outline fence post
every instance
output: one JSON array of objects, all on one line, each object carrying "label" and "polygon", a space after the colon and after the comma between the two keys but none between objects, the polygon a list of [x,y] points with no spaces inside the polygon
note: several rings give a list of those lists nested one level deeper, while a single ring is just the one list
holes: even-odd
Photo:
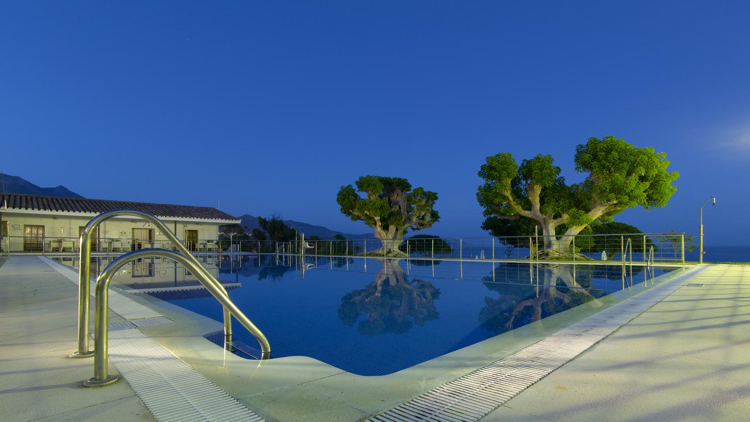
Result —
[{"label": "fence post", "polygon": [[625,251],[624,240],[624,236],[621,236],[621,258],[623,267],[624,269],[625,263]]},{"label": "fence post", "polygon": [[534,258],[535,253],[534,251],[533,238],[531,237],[529,237],[529,242],[530,256],[530,260],[533,260]]},{"label": "fence post", "polygon": [[406,243],[406,248],[407,258],[410,258],[410,250],[409,245],[409,241],[407,238]]},{"label": "fence post", "polygon": [[434,258],[434,237],[431,241],[431,257]]},{"label": "fence post", "polygon": [[366,240],[364,240],[364,256],[366,257],[367,255]]},{"label": "fence post", "polygon": [[646,263],[647,259],[647,255],[646,257],[647,251],[647,242],[646,235],[643,235],[643,251],[642,249],[643,257],[643,262]]},{"label": "fence post", "polygon": [[629,263],[631,267],[631,282],[632,280],[632,273],[633,255],[633,243],[631,240],[629,243]]},{"label": "fence post", "polygon": [[573,262],[577,261],[576,260],[576,256],[577,252],[576,249],[576,245],[575,240],[576,242],[576,237],[574,234],[572,241],[572,246]]},{"label": "fence post", "polygon": [[[492,237],[492,259],[494,262],[495,258],[495,239],[496,238]],[[493,267],[493,282],[494,280],[494,265]]]},{"label": "fence post", "polygon": [[684,232],[681,236],[681,260],[684,265],[685,262],[685,237]]},{"label": "fence post", "polygon": [[460,260],[462,260],[462,240],[460,237],[459,242],[460,255],[459,256]]}]

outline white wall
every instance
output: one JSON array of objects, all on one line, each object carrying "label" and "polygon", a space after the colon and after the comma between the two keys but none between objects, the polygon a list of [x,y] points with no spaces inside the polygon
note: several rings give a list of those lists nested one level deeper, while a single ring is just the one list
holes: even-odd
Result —
[{"label": "white wall", "polygon": [[[79,238],[79,227],[85,226],[92,217],[82,217],[64,216],[54,217],[50,215],[16,214],[6,211],[2,211],[2,221],[7,221],[10,251],[23,251],[24,225],[41,225],[45,227],[44,231],[46,239],[64,238],[75,239]],[[167,237],[149,223],[144,224],[143,220],[131,220],[126,219],[110,219],[101,224],[99,228],[99,238],[112,239],[130,240],[133,228],[153,228],[155,241],[166,241]],[[178,238],[184,241],[186,230],[197,230],[199,242],[210,240],[218,240],[218,228],[219,224],[206,222],[186,222],[164,219],[164,223],[176,234]]]}]

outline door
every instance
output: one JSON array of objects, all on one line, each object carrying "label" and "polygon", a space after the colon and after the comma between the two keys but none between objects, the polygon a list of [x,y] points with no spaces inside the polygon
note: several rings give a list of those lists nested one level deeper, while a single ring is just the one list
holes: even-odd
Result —
[{"label": "door", "polygon": [[195,251],[197,250],[198,238],[198,231],[196,230],[185,230],[185,234],[186,246],[189,251]]},{"label": "door", "polygon": [[24,252],[44,252],[44,231],[45,227],[40,225],[24,225]]},{"label": "door", "polygon": [[8,223],[7,221],[3,221],[1,222],[0,223],[0,251],[6,251],[7,245],[9,243],[8,234]]},{"label": "door", "polygon": [[131,249],[133,250],[137,250],[145,248],[151,248],[154,237],[153,234],[153,229],[143,227],[141,228],[132,228],[132,240],[133,238]]}]

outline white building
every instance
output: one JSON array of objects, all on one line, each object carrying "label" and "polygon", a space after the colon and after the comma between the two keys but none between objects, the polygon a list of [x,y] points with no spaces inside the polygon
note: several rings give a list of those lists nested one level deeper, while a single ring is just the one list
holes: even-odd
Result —
[{"label": "white building", "polygon": [[[188,248],[194,251],[217,251],[219,225],[240,224],[241,220],[212,207],[204,207],[74,198],[0,193],[1,248],[5,251],[35,253],[75,252],[78,248],[78,237],[89,220],[102,212],[121,209],[133,209],[150,213],[164,222]],[[157,228],[135,217],[114,217],[101,224],[93,241],[95,252],[124,252],[149,247],[171,248],[166,236]]]}]

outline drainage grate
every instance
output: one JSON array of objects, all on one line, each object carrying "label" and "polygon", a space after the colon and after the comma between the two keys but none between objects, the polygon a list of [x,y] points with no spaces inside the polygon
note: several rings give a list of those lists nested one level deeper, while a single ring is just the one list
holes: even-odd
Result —
[{"label": "drainage grate", "polygon": [[139,331],[134,329],[111,332],[109,341],[110,351],[109,358],[158,421],[244,421],[255,422],[263,419],[159,345]]},{"label": "drainage grate", "polygon": [[685,287],[703,287],[703,284],[695,283],[690,283],[685,285],[687,286]]},{"label": "drainage grate", "polygon": [[476,421],[584,351],[607,335],[610,329],[571,327],[504,359],[498,361],[430,391],[423,395],[371,419],[384,422],[401,421]]},{"label": "drainage grate", "polygon": [[139,327],[166,324],[174,322],[168,318],[164,317],[155,317],[153,318],[135,319],[130,321],[134,326]]},{"label": "drainage grate", "polygon": [[676,281],[665,285],[660,285],[562,330],[514,354],[429,391],[401,405],[374,416],[369,420],[378,422],[437,421],[453,422],[460,421],[477,421],[515,396],[574,358],[664,298],[682,285]]},{"label": "drainage grate", "polygon": [[114,331],[118,331],[135,328],[135,325],[129,321],[122,321],[124,322],[110,323],[108,324],[108,328],[110,332]]}]

